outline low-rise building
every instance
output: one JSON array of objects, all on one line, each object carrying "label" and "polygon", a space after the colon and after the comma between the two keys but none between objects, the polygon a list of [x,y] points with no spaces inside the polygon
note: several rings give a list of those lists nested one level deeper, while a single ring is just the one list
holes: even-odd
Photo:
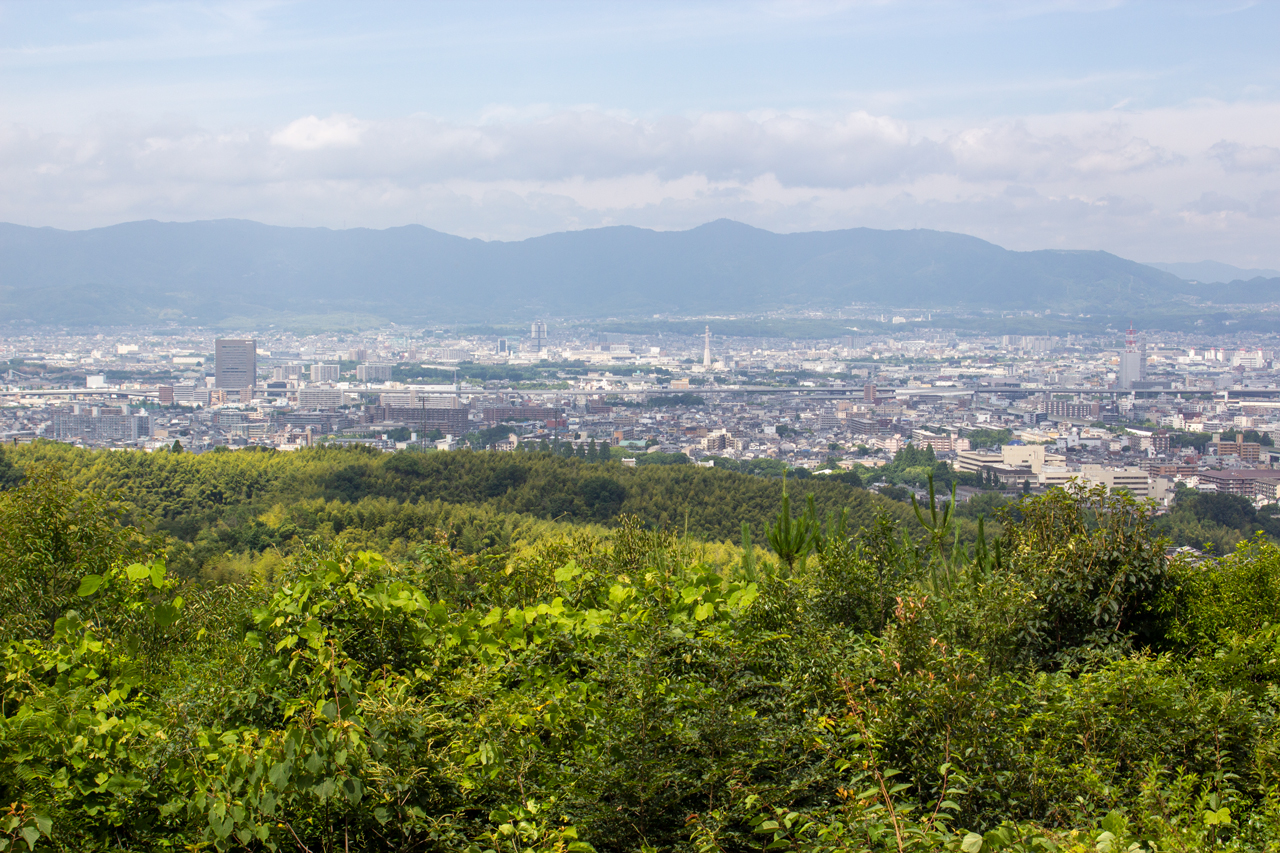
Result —
[{"label": "low-rise building", "polygon": [[1223,441],[1220,435],[1215,435],[1209,445],[1219,457],[1231,455],[1239,457],[1242,461],[1254,463],[1259,462],[1261,455],[1261,444],[1254,442],[1246,442],[1241,435],[1237,434],[1233,441]]}]

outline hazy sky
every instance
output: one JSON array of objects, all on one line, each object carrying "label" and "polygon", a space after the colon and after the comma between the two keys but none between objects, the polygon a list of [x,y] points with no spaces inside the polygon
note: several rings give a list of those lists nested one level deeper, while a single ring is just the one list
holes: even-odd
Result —
[{"label": "hazy sky", "polygon": [[421,2],[36,3],[0,1],[0,220],[77,229],[145,218],[181,220],[238,217],[285,225],[380,228],[411,223],[485,239],[517,239],[546,232],[613,224],[680,230],[725,216],[777,231],[924,227],[967,232],[1011,248],[1100,248],[1140,260],[1220,260],[1244,266],[1280,267],[1280,2],[781,2],[683,3]]}]

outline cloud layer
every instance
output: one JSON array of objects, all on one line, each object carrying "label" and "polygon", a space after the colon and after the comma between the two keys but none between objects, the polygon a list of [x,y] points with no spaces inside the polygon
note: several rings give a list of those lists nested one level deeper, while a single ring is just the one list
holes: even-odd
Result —
[{"label": "cloud layer", "polygon": [[385,227],[415,222],[456,234],[512,240],[551,231],[614,224],[681,229],[723,216],[782,231],[854,227],[928,227],[971,233],[1012,248],[1102,248],[1142,260],[1222,260],[1248,266],[1280,266],[1280,249],[1272,239],[1280,222],[1279,105],[1205,103],[1177,109],[1069,114],[950,127],[858,111],[841,114],[711,112],[638,118],[587,108],[463,123],[421,116],[378,121],[345,114],[300,116],[281,126],[216,129],[176,120],[144,122],[122,116],[99,118],[72,132],[48,132],[24,125],[0,126],[0,220],[77,229],[134,219],[252,218],[276,224]]}]

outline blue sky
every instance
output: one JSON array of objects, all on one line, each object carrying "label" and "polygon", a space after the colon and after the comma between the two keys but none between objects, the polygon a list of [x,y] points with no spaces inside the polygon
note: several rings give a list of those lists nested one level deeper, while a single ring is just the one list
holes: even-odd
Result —
[{"label": "blue sky", "polygon": [[68,3],[0,2],[0,220],[77,229],[136,219],[250,218],[285,225],[380,228],[412,223],[485,239],[517,239],[550,231],[618,224],[681,229],[724,216],[774,230],[930,227],[974,234],[1012,248],[1101,248],[1141,260],[1221,260],[1245,266],[1280,266],[1280,3],[955,2],[593,3]]}]

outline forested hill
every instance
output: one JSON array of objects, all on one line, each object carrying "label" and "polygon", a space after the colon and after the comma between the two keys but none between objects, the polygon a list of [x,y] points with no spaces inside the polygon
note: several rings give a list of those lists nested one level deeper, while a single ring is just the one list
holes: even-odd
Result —
[{"label": "forested hill", "polygon": [[[688,465],[626,467],[614,462],[590,464],[545,453],[450,452],[382,454],[361,449],[317,448],[290,453],[246,451],[193,454],[96,452],[42,441],[7,452],[18,466],[55,464],[76,487],[118,498],[130,522],[174,538],[174,556],[192,572],[226,554],[258,553],[273,547],[285,550],[318,536],[341,536],[345,542],[398,555],[440,527],[452,533],[453,544],[469,552],[503,549],[529,529],[532,521],[614,525],[622,515],[634,516],[647,526],[687,534],[697,540],[740,541],[742,522],[750,524],[760,542],[778,509],[783,481]],[[909,506],[839,482],[815,478],[791,485],[798,502],[813,493],[818,515],[849,513],[850,526],[872,526],[878,513],[915,526]]]},{"label": "forested hill", "polygon": [[1147,306],[1165,307],[1171,294],[1197,294],[1205,290],[1155,268],[1097,251],[1010,251],[969,235],[925,230],[885,231],[864,228],[779,235],[725,219],[675,233],[620,226],[552,234],[517,242],[491,242],[460,238],[414,225],[383,230],[273,227],[249,221],[222,220],[184,223],[138,222],[76,232],[0,224],[0,316],[13,320],[66,323],[125,323],[166,319],[213,322],[233,317],[259,321],[287,314],[359,313],[404,321],[526,321],[531,314],[578,318],[769,311],[785,308],[834,308],[859,302],[892,306],[1119,311]]},{"label": "forested hill", "polygon": [[[335,450],[190,454],[91,452],[40,443],[0,453],[23,469],[20,483],[0,463],[0,850],[60,853],[178,850],[260,853],[753,853],[1050,853],[1275,851],[1280,823],[1280,548],[1261,537],[1216,560],[1169,557],[1146,508],[1124,492],[1054,490],[1020,499],[990,536],[957,548],[950,513],[926,511],[925,530],[906,537],[873,497],[838,483],[810,483],[822,508],[854,510],[845,528],[783,509],[780,481],[684,467],[633,469],[537,454],[380,454]],[[737,532],[737,522],[772,516],[779,531],[765,548],[699,541],[683,532],[682,514],[709,533]],[[262,550],[193,576],[166,558],[224,546]],[[201,528],[193,546],[127,525],[158,514],[169,532]],[[630,506],[667,530],[613,514]],[[610,529],[566,519],[615,520]]]}]

